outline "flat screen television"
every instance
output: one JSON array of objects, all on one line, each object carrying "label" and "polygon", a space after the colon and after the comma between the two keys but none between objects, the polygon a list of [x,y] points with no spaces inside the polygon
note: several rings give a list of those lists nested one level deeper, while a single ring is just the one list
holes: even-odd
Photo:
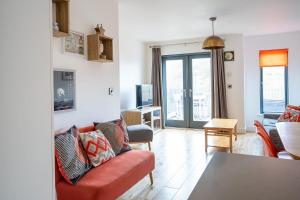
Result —
[{"label": "flat screen television", "polygon": [[136,85],[136,106],[137,108],[141,108],[145,106],[151,106],[153,105],[153,101],[152,86],[151,84],[143,84],[141,85]]}]

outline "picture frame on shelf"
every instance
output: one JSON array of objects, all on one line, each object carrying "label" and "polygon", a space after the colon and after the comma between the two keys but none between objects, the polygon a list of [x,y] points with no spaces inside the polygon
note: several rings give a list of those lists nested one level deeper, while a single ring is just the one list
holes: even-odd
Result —
[{"label": "picture frame on shelf", "polygon": [[82,33],[74,31],[71,30],[68,36],[63,38],[62,41],[63,53],[67,52],[70,53],[78,54],[84,56],[85,52],[85,35]]},{"label": "picture frame on shelf", "polygon": [[224,54],[224,61],[234,61],[235,58],[234,51],[225,51]]},{"label": "picture frame on shelf", "polygon": [[76,110],[76,72],[75,70],[65,69],[54,69],[53,72],[53,80],[54,92],[53,96],[54,106],[54,112],[67,111],[72,111]]}]

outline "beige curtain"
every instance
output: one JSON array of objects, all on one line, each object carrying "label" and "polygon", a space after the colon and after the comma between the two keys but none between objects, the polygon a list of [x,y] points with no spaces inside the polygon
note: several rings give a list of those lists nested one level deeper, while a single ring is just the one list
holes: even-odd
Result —
[{"label": "beige curtain", "polygon": [[212,52],[212,117],[215,118],[228,118],[227,102],[226,93],[225,68],[224,70],[224,54],[223,49],[213,49]]},{"label": "beige curtain", "polygon": [[159,106],[161,107],[162,127],[163,129],[165,127],[164,122],[164,115],[162,89],[162,68],[161,49],[159,48],[152,48],[152,73],[151,82],[153,86],[153,105],[155,106]]}]

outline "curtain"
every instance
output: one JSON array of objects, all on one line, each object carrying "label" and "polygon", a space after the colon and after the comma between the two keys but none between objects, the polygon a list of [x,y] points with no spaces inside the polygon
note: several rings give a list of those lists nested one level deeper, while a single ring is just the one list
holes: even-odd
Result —
[{"label": "curtain", "polygon": [[212,52],[212,117],[215,118],[227,118],[228,116],[227,104],[226,91],[225,72],[224,65],[224,54],[223,49],[213,49]]},{"label": "curtain", "polygon": [[161,124],[162,128],[165,128],[164,117],[163,101],[162,90],[162,68],[161,49],[159,48],[152,48],[152,73],[151,82],[153,86],[153,105],[156,106],[160,106],[161,108]]}]

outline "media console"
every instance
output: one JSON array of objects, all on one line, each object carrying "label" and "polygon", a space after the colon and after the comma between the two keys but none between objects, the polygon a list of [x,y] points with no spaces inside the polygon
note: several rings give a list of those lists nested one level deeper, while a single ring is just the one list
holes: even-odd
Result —
[{"label": "media console", "polygon": [[123,112],[123,116],[125,121],[128,126],[132,125],[145,124],[151,127],[154,132],[154,133],[162,129],[161,107],[152,106],[148,106],[140,109],[136,109],[128,110]]}]

